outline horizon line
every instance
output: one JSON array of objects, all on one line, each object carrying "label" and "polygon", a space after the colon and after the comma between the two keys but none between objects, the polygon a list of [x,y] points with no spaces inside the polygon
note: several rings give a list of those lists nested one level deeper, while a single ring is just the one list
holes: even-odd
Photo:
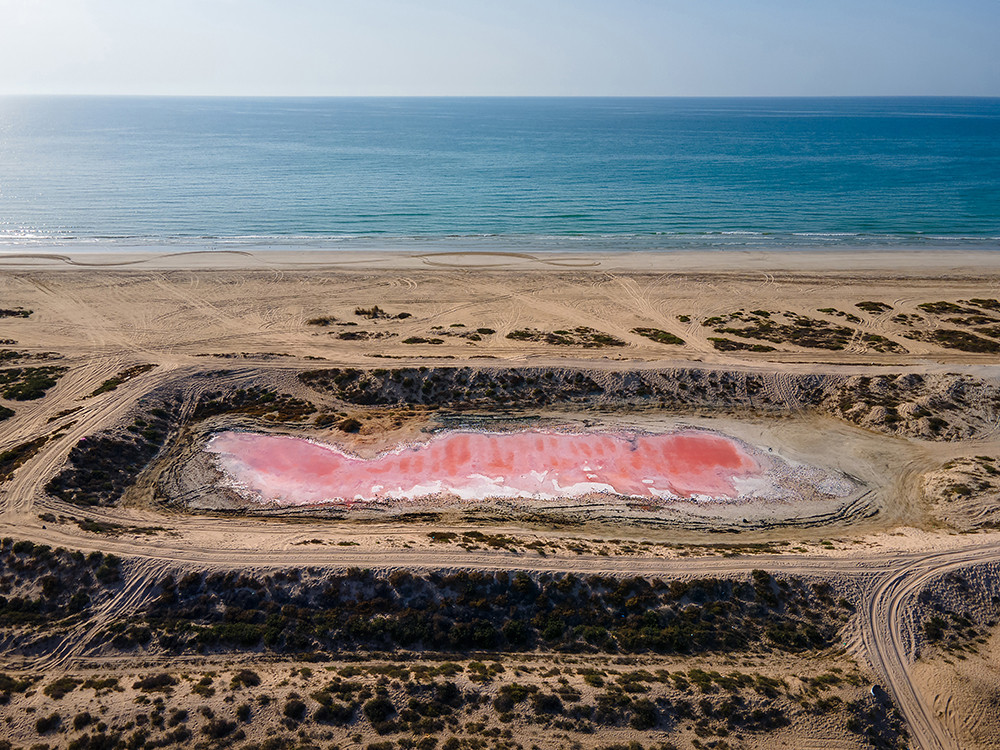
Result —
[{"label": "horizon line", "polygon": [[721,95],[707,94],[671,95],[649,94],[265,94],[225,94],[145,93],[104,93],[0,92],[0,98],[124,98],[173,99],[569,99],[754,99],[758,100],[791,99],[1000,99],[1000,95],[968,94],[762,94],[749,95],[733,94]]}]

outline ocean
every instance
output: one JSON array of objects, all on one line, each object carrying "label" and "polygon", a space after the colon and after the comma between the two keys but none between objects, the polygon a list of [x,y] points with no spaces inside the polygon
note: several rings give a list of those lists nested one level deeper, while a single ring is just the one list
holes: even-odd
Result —
[{"label": "ocean", "polygon": [[731,99],[587,98],[262,98],[0,97],[0,253],[54,246],[68,250],[156,248],[565,250],[776,249],[868,247],[1000,248],[1000,99],[940,98]]}]

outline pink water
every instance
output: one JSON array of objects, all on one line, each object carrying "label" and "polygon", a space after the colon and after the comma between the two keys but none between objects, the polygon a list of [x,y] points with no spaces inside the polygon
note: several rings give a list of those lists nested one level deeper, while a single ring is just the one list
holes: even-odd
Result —
[{"label": "pink water", "polygon": [[367,459],[346,453],[338,448],[298,438],[226,431],[211,438],[206,449],[217,455],[218,465],[232,484],[263,499],[284,505],[422,498],[442,494],[468,499],[511,497],[544,499],[581,496],[599,491],[640,498],[704,496],[722,498],[736,497],[738,480],[758,476],[762,467],[737,442],[719,434],[691,430],[666,434],[632,435],[613,433],[554,433],[531,431],[501,434],[453,431]]}]

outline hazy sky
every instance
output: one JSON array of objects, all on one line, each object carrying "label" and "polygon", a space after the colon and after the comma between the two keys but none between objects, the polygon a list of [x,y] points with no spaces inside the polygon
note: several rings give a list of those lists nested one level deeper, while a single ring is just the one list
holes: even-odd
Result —
[{"label": "hazy sky", "polygon": [[1000,2],[994,0],[380,0],[0,0],[0,93],[292,95],[970,95],[1000,96]]}]

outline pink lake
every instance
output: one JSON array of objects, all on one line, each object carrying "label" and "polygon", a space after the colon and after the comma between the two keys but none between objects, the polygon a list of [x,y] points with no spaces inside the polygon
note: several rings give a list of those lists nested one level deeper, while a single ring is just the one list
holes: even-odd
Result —
[{"label": "pink lake", "polygon": [[737,497],[737,482],[761,476],[762,466],[736,441],[718,434],[693,429],[665,434],[639,435],[616,433],[554,433],[538,431],[503,433],[452,431],[436,435],[426,442],[402,446],[373,458],[361,458],[334,446],[299,438],[240,432],[219,432],[209,441],[206,450],[216,455],[217,466],[226,477],[226,483],[265,502],[294,505],[452,496],[467,500],[501,497],[537,499],[576,497],[601,492],[638,498]]}]

